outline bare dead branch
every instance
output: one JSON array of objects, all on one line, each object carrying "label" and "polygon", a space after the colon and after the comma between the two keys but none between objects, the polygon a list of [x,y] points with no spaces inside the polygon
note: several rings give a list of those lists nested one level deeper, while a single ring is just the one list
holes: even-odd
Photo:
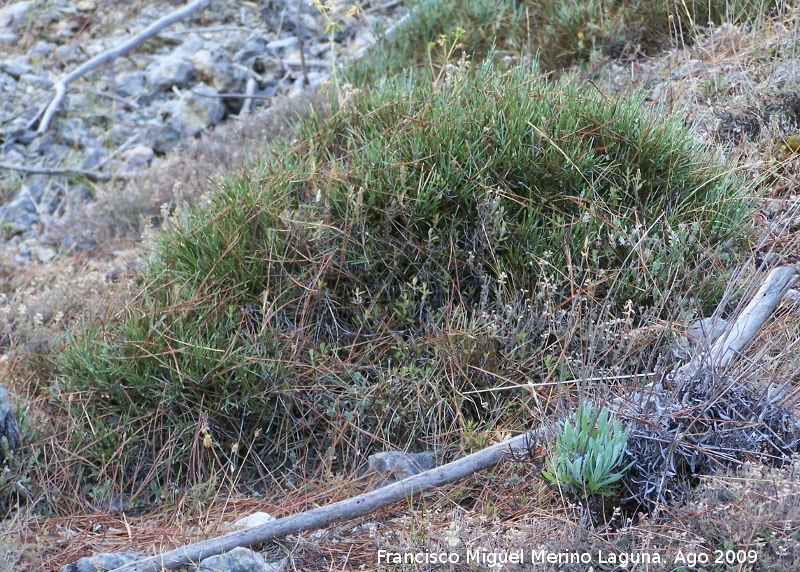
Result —
[{"label": "bare dead branch", "polygon": [[437,487],[459,480],[472,474],[489,468],[506,459],[520,460],[529,458],[531,442],[546,438],[552,433],[548,426],[514,437],[442,466],[418,474],[380,489],[301,513],[285,517],[265,524],[189,545],[119,567],[113,572],[154,572],[162,568],[171,569],[243,546],[249,546],[308,530],[322,528],[335,522],[360,517],[393,503],[408,499]]},{"label": "bare dead branch", "polygon": [[154,22],[138,34],[116,47],[101,53],[78,67],[54,85],[55,94],[48,104],[36,115],[28,125],[29,129],[33,127],[40,116],[42,117],[38,130],[39,134],[46,132],[66,93],[67,85],[94,69],[127,53],[137,47],[148,39],[156,35],[164,28],[189,16],[199,9],[205,8],[211,0],[196,0]]},{"label": "bare dead branch", "polygon": [[789,265],[773,269],[747,306],[739,313],[734,322],[727,327],[725,332],[716,340],[708,352],[701,353],[688,363],[678,369],[674,378],[676,382],[683,383],[693,379],[701,367],[723,368],[747,346],[775,309],[780,301],[798,279],[797,268]]},{"label": "bare dead branch", "polygon": [[111,179],[111,175],[89,170],[62,168],[49,168],[0,162],[0,169],[4,169],[36,174],[53,175],[73,175],[82,176],[93,182],[107,181]]}]

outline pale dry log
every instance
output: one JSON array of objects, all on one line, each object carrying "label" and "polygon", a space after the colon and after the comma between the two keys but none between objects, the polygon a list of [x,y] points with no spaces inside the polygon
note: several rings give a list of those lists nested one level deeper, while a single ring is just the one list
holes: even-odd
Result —
[{"label": "pale dry log", "polygon": [[797,268],[790,266],[782,266],[772,270],[753,298],[707,352],[703,352],[690,362],[678,369],[674,379],[680,383],[691,380],[702,367],[709,366],[715,369],[726,367],[735,356],[743,351],[773,312],[780,301],[798,279]]},{"label": "pale dry log", "polygon": [[529,457],[529,444],[548,438],[551,434],[551,428],[544,427],[539,429],[514,437],[452,462],[418,474],[382,488],[325,506],[282,518],[265,524],[185,546],[117,568],[114,572],[155,572],[162,568],[171,569],[243,546],[250,546],[304,531],[322,528],[336,522],[360,517],[396,502],[408,499],[448,483],[455,482],[472,474],[489,468],[506,459],[524,459]]},{"label": "pale dry log", "polygon": [[54,85],[55,94],[48,104],[33,119],[27,128],[31,129],[41,115],[42,118],[38,130],[39,134],[46,132],[66,93],[67,86],[74,81],[92,70],[129,52],[170,25],[186,18],[198,10],[204,8],[209,4],[211,0],[196,0],[154,22],[141,32],[120,45],[97,55],[74,70]]}]

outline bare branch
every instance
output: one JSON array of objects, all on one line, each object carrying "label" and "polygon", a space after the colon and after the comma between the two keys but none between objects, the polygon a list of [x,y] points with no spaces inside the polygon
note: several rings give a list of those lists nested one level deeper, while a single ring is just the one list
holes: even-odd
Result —
[{"label": "bare branch", "polygon": [[158,34],[161,30],[170,25],[186,18],[199,9],[205,8],[211,0],[196,0],[154,22],[141,32],[115,48],[103,52],[81,65],[62,79],[54,84],[55,95],[51,100],[33,119],[28,126],[29,130],[35,124],[39,117],[43,113],[38,132],[43,133],[47,131],[54,115],[61,103],[66,93],[67,85],[94,69],[127,53],[137,47],[148,39]]},{"label": "bare branch", "polygon": [[243,546],[250,546],[307,530],[322,528],[335,522],[360,517],[393,503],[407,499],[448,483],[454,482],[482,470],[489,468],[506,459],[520,460],[528,458],[530,454],[529,443],[548,437],[552,433],[549,427],[539,429],[514,437],[442,466],[426,471],[379,489],[358,496],[270,522],[265,524],[196,543],[119,567],[113,572],[156,572],[162,568],[171,569]]},{"label": "bare branch", "polygon": [[53,175],[75,175],[82,176],[93,182],[107,181],[111,179],[111,175],[89,170],[62,168],[49,168],[0,162],[0,169],[12,170],[36,174]]}]

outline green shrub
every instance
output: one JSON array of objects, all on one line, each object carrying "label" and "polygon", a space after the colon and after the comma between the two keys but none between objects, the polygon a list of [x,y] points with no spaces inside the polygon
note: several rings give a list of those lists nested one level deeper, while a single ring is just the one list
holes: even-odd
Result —
[{"label": "green shrub", "polygon": [[[523,385],[552,374],[541,367],[557,326],[577,336],[567,308],[590,308],[602,301],[614,318],[632,307],[639,313],[671,311],[688,295],[712,304],[725,282],[724,258],[747,212],[743,180],[701,145],[675,120],[643,113],[639,97],[612,101],[595,92],[551,84],[528,68],[502,73],[486,65],[435,84],[399,77],[303,124],[294,146],[274,148],[266,160],[228,181],[190,213],[180,214],[158,244],[144,291],[115,322],[82,332],[58,358],[69,400],[62,400],[78,429],[73,433],[96,479],[111,465],[122,482],[158,478],[158,487],[202,472],[214,458],[267,475],[352,468],[360,455],[389,442],[405,448],[420,440],[445,446],[469,427],[540,421],[529,408],[529,391],[486,391],[502,382]],[[576,338],[572,351],[610,342]]]},{"label": "green shrub", "polygon": [[554,454],[547,459],[543,477],[563,490],[584,497],[596,494],[607,495],[631,465],[619,468],[625,455],[628,436],[620,421],[612,418],[607,408],[596,408],[591,402],[582,402],[573,415],[564,421],[556,438]]}]

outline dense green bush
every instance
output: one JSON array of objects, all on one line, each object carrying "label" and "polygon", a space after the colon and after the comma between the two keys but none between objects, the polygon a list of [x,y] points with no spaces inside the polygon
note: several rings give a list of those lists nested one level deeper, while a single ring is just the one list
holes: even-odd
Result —
[{"label": "dense green bush", "polygon": [[[610,100],[595,91],[550,84],[531,69],[517,68],[503,74],[487,64],[473,71],[459,70],[435,83],[396,78],[304,123],[294,145],[274,149],[266,160],[228,181],[191,212],[178,215],[157,245],[145,290],[114,323],[84,330],[59,357],[65,407],[75,422],[75,446],[87,460],[88,480],[115,473],[118,484],[157,478],[156,491],[179,478],[201,479],[213,455],[234,467],[247,466],[266,474],[350,468],[358,457],[387,441],[402,447],[425,441],[428,446],[457,442],[474,430],[532,421],[529,390],[473,392],[544,379],[557,321],[572,333],[579,329],[566,310],[603,303],[611,315],[671,311],[688,295],[712,303],[724,282],[728,242],[746,214],[742,181],[675,120],[642,112],[641,98]],[[603,340],[576,340],[577,351]]]}]

